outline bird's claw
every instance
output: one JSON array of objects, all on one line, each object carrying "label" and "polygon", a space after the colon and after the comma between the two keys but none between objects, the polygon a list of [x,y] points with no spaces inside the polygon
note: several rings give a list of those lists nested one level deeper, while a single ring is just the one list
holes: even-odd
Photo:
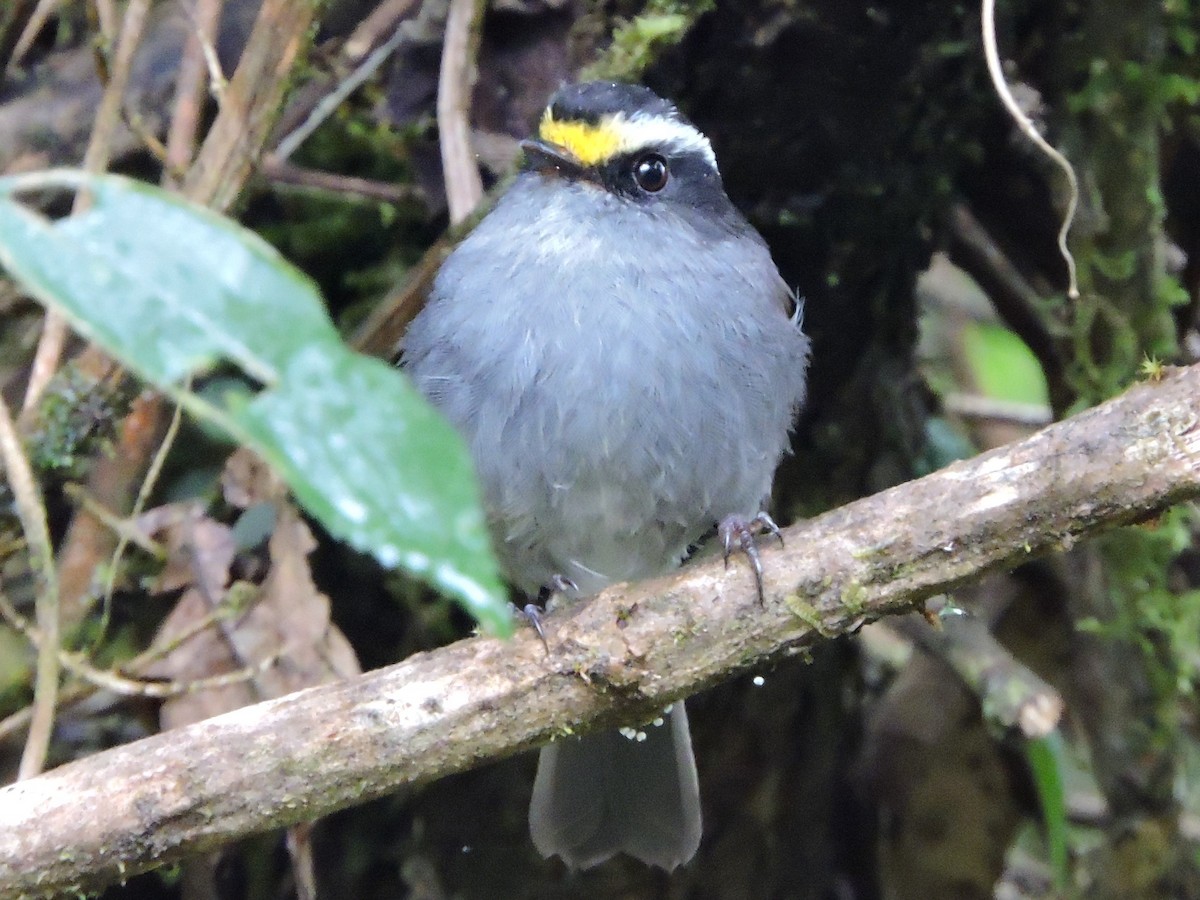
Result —
[{"label": "bird's claw", "polygon": [[728,569],[729,559],[734,550],[739,550],[747,556],[754,572],[758,598],[760,605],[765,605],[765,597],[761,562],[755,538],[758,533],[768,532],[778,538],[782,547],[784,542],[780,529],[770,516],[765,512],[760,512],[753,518],[748,520],[740,515],[729,515],[718,524],[718,534],[722,543],[725,565]]},{"label": "bird's claw", "polygon": [[526,619],[536,632],[543,644],[546,654],[549,655],[549,650],[548,643],[543,625],[543,612],[541,608],[534,603],[528,603],[519,609],[519,614]]},{"label": "bird's claw", "polygon": [[578,587],[575,582],[566,576],[561,574],[556,574],[551,577],[551,582],[550,586],[553,591],[561,593],[578,593]]},{"label": "bird's claw", "polygon": [[[531,601],[517,610],[518,614],[527,620],[537,633],[548,655],[550,651],[543,623],[545,612],[552,607],[548,605],[546,609]],[[578,586],[568,577],[560,574],[556,574],[551,577],[549,585],[543,588],[539,595],[539,599],[550,605],[553,593],[578,593]]]}]

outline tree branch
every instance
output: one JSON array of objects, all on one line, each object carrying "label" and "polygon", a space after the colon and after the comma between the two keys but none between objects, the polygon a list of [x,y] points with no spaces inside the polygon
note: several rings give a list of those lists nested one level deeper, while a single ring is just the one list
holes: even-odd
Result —
[{"label": "tree branch", "polygon": [[824,636],[848,633],[865,620],[899,612],[981,574],[1070,546],[1081,537],[1144,518],[1172,504],[1200,495],[1200,365],[1136,386],[1123,396],[1012,444],[788,528],[786,549],[763,546],[766,605],[757,604],[752,576],[743,562],[724,570],[719,559],[697,564],[672,577],[617,587],[548,619],[549,656],[530,630],[507,642],[477,637],[341,683],[306,690],[110,750],[0,790],[0,896],[38,896],[99,887],[162,863],[218,846],[245,834],[308,820],[411,784],[424,782],[535,746],[569,731],[647,720],[668,702]]}]

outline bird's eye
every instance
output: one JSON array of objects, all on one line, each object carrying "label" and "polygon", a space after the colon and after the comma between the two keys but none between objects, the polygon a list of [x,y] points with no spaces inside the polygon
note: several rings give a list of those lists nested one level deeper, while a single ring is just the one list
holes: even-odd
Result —
[{"label": "bird's eye", "polygon": [[636,183],[644,191],[654,193],[662,190],[667,184],[669,176],[668,167],[665,158],[657,154],[648,154],[635,161],[633,172]]}]

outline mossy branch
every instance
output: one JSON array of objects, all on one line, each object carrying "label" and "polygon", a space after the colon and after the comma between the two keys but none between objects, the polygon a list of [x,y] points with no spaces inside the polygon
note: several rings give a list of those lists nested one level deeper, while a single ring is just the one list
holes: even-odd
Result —
[{"label": "mossy branch", "polygon": [[309,820],[411,784],[421,783],[523,750],[568,732],[646,720],[668,702],[826,636],[848,633],[867,620],[906,610],[981,574],[1050,553],[1100,531],[1146,518],[1169,505],[1200,496],[1200,366],[1178,370],[1023,440],[788,528],[784,550],[763,544],[766,604],[759,604],[748,568],[738,561],[725,570],[718,558],[655,581],[617,587],[548,619],[549,654],[530,630],[513,640],[471,639],[341,683],[310,689],[104,752],[0,790],[0,896],[41,896],[100,887],[160,864],[215,847],[249,833]]}]

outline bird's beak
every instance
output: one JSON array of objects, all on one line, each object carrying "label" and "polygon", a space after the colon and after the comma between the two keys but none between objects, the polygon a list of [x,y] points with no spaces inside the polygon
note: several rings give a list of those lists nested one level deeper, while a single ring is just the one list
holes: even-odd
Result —
[{"label": "bird's beak", "polygon": [[585,168],[575,156],[561,146],[537,139],[528,139],[521,142],[520,146],[525,155],[525,169],[548,174],[552,172],[570,178],[581,178],[586,176]]}]

